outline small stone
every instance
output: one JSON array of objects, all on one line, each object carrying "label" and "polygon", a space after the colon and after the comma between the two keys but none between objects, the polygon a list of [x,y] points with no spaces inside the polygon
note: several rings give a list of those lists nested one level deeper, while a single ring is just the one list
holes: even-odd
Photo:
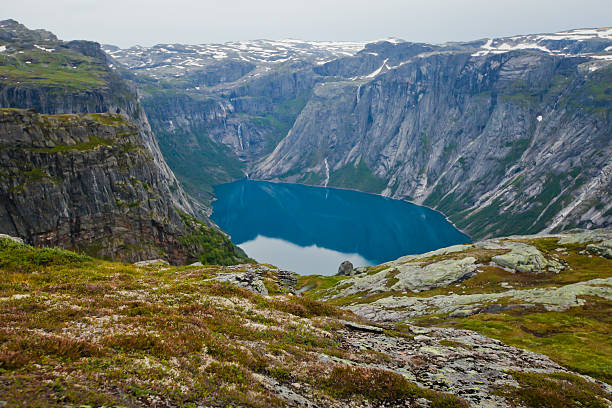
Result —
[{"label": "small stone", "polygon": [[199,267],[204,265],[200,262],[196,262],[189,265],[190,266],[194,266]]},{"label": "small stone", "polygon": [[[4,239],[7,240],[12,241],[15,243],[24,245],[25,244],[22,238],[14,237],[4,234],[0,234],[0,239]],[[1,404],[0,407],[2,406]]]},{"label": "small stone", "polygon": [[136,262],[135,261],[134,265],[139,266],[154,266],[169,265],[169,264],[166,260],[160,259],[155,259],[153,260],[147,260]]}]

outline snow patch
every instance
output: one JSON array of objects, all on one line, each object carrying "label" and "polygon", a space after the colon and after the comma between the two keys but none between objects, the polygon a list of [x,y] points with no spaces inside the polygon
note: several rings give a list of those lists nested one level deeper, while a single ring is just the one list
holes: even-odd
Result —
[{"label": "snow patch", "polygon": [[387,58],[379,68],[373,72],[366,76],[366,78],[373,78],[380,74],[386,66],[387,70],[390,68],[387,65],[387,63],[389,59]]},{"label": "snow patch", "polygon": [[34,44],[34,48],[35,47],[38,49],[48,52],[52,52],[55,50],[50,48],[49,49],[38,45]]}]

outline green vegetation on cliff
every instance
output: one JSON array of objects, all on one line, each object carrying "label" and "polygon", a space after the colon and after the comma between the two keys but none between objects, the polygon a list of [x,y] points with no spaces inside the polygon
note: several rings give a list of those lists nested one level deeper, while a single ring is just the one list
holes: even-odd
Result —
[{"label": "green vegetation on cliff", "polygon": [[78,54],[65,49],[61,50],[45,51],[34,48],[10,55],[0,54],[0,81],[5,84],[16,85],[23,87],[58,86],[67,87],[70,91],[78,90],[83,91],[93,88],[105,87],[106,82],[104,78],[107,74],[106,66],[101,64],[93,58]]},{"label": "green vegetation on cliff", "polygon": [[240,263],[254,262],[252,259],[248,258],[244,251],[235,245],[228,236],[219,230],[211,226],[207,225],[201,221],[187,214],[177,210],[187,228],[187,233],[180,238],[180,241],[187,246],[194,248],[194,252],[197,253],[197,259],[203,264],[207,265],[211,264],[220,265],[232,265]]},{"label": "green vegetation on cliff", "polygon": [[329,186],[354,189],[361,191],[373,193],[379,193],[385,188],[387,181],[373,174],[371,170],[362,159],[357,165],[349,164],[335,171],[330,172]]}]

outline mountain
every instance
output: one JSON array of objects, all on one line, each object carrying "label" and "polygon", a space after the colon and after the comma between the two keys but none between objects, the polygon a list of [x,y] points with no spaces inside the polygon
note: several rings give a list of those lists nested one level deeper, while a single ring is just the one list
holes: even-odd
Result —
[{"label": "mountain", "polygon": [[225,44],[199,45],[166,44],[148,48],[140,47],[121,49],[111,46],[104,46],[105,51],[117,62],[113,65],[121,74],[121,65],[129,68],[129,74],[139,86],[143,104],[164,156],[189,193],[207,204],[212,197],[212,186],[244,177],[250,163],[270,153],[287,133],[301,110],[308,100],[315,85],[321,78],[313,72],[312,67],[342,56],[352,55],[365,44],[359,43],[322,43],[293,40],[279,41],[260,40]]},{"label": "mountain", "polygon": [[109,67],[106,55],[96,43],[81,41],[64,42],[45,30],[30,30],[13,20],[0,21],[0,206],[0,231],[19,236],[36,245],[56,245],[81,250],[96,256],[134,261],[155,258],[164,258],[174,263],[201,261],[233,262],[246,259],[245,255],[207,220],[204,208],[186,195],[164,160],[133,85],[120,77]]},{"label": "mountain", "polygon": [[360,44],[311,43],[294,41],[262,41],[195,46],[169,45],[121,50],[110,46],[105,48],[114,59],[128,68],[143,91],[143,104],[170,165],[191,192],[205,202],[211,199],[211,185],[243,177],[352,188],[416,202],[440,210],[473,238],[610,225],[612,218],[611,183],[612,29],[583,29],[557,33],[519,36],[440,45],[413,43],[397,40]]},{"label": "mountain", "polygon": [[2,305],[0,356],[0,397],[7,407],[102,406],[144,407],[225,406],[256,407],[568,407],[572,406],[607,407],[612,402],[611,369],[612,231],[596,230],[545,236],[506,237],[412,256],[367,269],[354,276],[301,277],[298,285],[305,296],[291,295],[295,282],[281,270],[263,265],[169,267],[128,265],[101,261],[60,249],[30,247],[5,236],[0,237],[0,301]]}]

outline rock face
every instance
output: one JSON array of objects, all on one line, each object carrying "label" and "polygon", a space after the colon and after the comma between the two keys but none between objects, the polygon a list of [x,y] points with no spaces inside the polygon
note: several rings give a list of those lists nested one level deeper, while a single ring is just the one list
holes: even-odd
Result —
[{"label": "rock face", "polygon": [[353,268],[353,264],[349,261],[345,261],[340,264],[337,275],[346,276],[352,276],[353,274],[354,269]]},{"label": "rock face", "polygon": [[522,273],[536,273],[553,272],[557,273],[564,269],[564,265],[555,259],[547,258],[536,248],[532,246],[518,242],[511,242],[504,245],[505,248],[510,249],[510,252],[492,257],[492,262],[502,267]]},{"label": "rock face", "polygon": [[[287,136],[268,157],[256,166],[253,176],[257,178],[320,184],[360,189],[425,204],[442,211],[458,226],[476,238],[563,229],[569,225],[586,227],[605,226],[612,222],[610,193],[612,180],[611,98],[592,91],[609,87],[612,65],[597,59],[564,57],[540,51],[522,51],[483,55],[468,49],[449,52],[444,49],[405,59],[372,76],[366,75],[319,84]],[[398,47],[371,47],[386,60],[399,53]],[[363,61],[370,57],[357,55]]]},{"label": "rock face", "polygon": [[0,108],[0,230],[12,235],[23,237],[31,244],[42,246],[56,246],[79,249],[97,257],[114,258],[130,261],[163,257],[174,263],[184,263],[197,258],[201,248],[184,240],[193,230],[178,212],[167,185],[167,180],[159,169],[150,151],[140,138],[137,127],[119,114],[43,115],[24,110]]},{"label": "rock face", "polygon": [[595,254],[596,255],[605,257],[612,260],[612,239],[610,239],[597,244],[591,244],[587,245],[587,250]]},{"label": "rock face", "polygon": [[[110,47],[106,50],[148,86],[155,83],[159,91],[147,93],[144,102],[167,159],[180,177],[200,186],[180,157],[192,157],[219,180],[228,181],[246,174],[253,178],[353,188],[422,203],[441,211],[474,238],[561,230],[573,226],[592,228],[610,225],[612,164],[610,97],[612,42],[608,28],[435,45],[385,41],[369,44],[325,44],[326,50],[313,51],[312,45],[283,42],[228,44],[209,46],[170,45],[122,50]],[[176,85],[175,76],[182,77],[181,85]]]},{"label": "rock face", "polygon": [[[96,256],[132,261],[162,258],[177,264],[209,256],[227,258],[224,262],[245,261],[247,257],[207,220],[203,208],[186,195],[163,158],[132,84],[120,78],[111,67],[99,44],[85,41],[62,42],[46,31],[28,29],[13,20],[0,21],[0,41],[3,48],[0,66],[0,213],[0,231],[19,236],[36,245],[51,245],[82,250]],[[212,241],[221,246],[218,250],[209,245]],[[194,217],[199,217],[205,224],[201,224]]]}]

